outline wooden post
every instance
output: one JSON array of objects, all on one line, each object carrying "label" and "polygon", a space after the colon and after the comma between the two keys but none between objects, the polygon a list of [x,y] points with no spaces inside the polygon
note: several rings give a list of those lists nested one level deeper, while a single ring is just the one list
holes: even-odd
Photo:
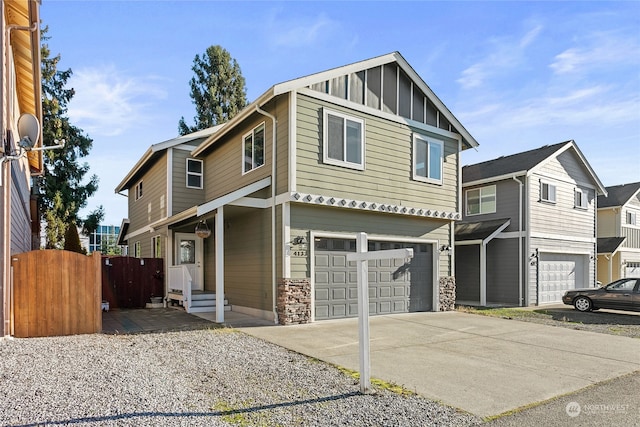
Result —
[{"label": "wooden post", "polygon": [[356,253],[351,253],[347,255],[347,261],[357,261],[357,281],[359,340],[360,385],[360,393],[367,394],[371,392],[370,378],[370,344],[369,321],[368,274],[368,260],[379,259],[413,258],[413,248],[378,251],[368,253],[368,242],[366,233],[360,231],[356,238]]}]

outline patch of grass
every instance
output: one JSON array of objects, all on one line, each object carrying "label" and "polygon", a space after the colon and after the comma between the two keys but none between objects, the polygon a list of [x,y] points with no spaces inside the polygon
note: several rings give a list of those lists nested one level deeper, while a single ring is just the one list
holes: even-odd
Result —
[{"label": "patch of grass", "polygon": [[244,411],[252,402],[243,402],[239,407],[235,407],[224,401],[217,401],[214,405],[212,409],[218,411],[222,414],[221,419],[225,422],[236,426],[245,427],[255,426],[262,427],[271,426],[267,419],[264,419],[264,415],[254,414],[250,416]]},{"label": "patch of grass", "polygon": [[[379,389],[387,390],[399,395],[404,396],[411,396],[416,394],[416,393],[407,389],[400,385],[390,382],[375,378],[371,378],[370,381],[371,385]],[[348,369],[340,366],[336,366],[337,369],[344,374],[351,377],[356,380],[360,381],[360,376],[359,372]]]},{"label": "patch of grass", "polygon": [[542,318],[546,319],[551,318],[550,313],[545,310],[525,310],[517,308],[503,308],[505,307],[494,308],[476,307],[458,306],[455,310],[466,313],[483,315],[491,317],[496,317],[508,319]]}]

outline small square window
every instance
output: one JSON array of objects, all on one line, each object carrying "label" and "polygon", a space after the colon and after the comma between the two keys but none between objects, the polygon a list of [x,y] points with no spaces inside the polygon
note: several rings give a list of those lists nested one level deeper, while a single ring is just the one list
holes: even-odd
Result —
[{"label": "small square window", "polygon": [[189,188],[202,189],[203,173],[203,163],[201,160],[191,159],[187,159],[186,172],[186,187]]},{"label": "small square window", "polygon": [[324,109],[323,132],[323,161],[326,163],[360,170],[364,170],[364,121],[359,119]]},{"label": "small square window", "polygon": [[414,135],[413,148],[413,179],[419,181],[442,184],[444,147],[444,142],[421,135]]},{"label": "small square window", "polygon": [[629,225],[636,225],[636,214],[635,212],[627,211],[626,214],[626,223]]},{"label": "small square window", "polygon": [[472,215],[492,213],[496,213],[496,185],[483,187],[466,191],[466,215]]},{"label": "small square window", "polygon": [[555,185],[540,181],[540,200],[546,202],[552,203],[556,203],[556,187]]},{"label": "small square window", "polygon": [[574,207],[582,209],[586,209],[588,208],[588,204],[587,193],[584,191],[580,189],[575,189],[574,198]]}]

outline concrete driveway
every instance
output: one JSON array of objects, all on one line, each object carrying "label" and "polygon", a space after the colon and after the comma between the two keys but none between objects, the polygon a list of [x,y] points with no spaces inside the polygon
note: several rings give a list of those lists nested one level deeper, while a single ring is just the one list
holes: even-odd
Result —
[{"label": "concrete driveway", "polygon": [[[395,383],[426,397],[483,417],[491,416],[578,390],[602,381],[640,370],[640,340],[636,339],[455,312],[413,313],[371,317],[371,373],[373,377]],[[244,332],[300,353],[353,370],[359,370],[357,319],[341,319],[294,326],[271,326],[239,328]]]}]

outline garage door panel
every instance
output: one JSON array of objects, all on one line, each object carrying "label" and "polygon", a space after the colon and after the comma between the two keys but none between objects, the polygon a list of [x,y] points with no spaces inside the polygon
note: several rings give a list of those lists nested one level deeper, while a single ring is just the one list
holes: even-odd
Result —
[{"label": "garage door panel", "polygon": [[586,286],[584,282],[586,274],[587,259],[586,255],[552,253],[541,253],[538,268],[538,292],[539,303],[543,304],[548,303],[559,303],[565,291]]},{"label": "garage door panel", "polygon": [[[369,309],[371,315],[380,314],[400,313],[410,311],[425,311],[431,309],[433,280],[432,273],[433,245],[368,241],[370,251],[410,247],[414,248],[414,258],[408,261],[400,259],[388,260],[369,260]],[[355,250],[355,242],[342,239],[324,239],[321,245],[316,244],[314,256],[315,281],[314,286],[316,290],[315,311],[315,320],[358,316],[356,262],[346,262],[346,256]],[[418,302],[412,301],[419,298]]]}]

